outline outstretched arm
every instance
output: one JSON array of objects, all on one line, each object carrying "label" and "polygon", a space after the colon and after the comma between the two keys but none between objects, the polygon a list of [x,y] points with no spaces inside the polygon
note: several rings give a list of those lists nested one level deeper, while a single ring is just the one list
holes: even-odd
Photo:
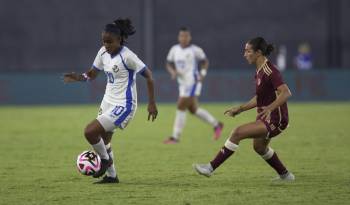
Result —
[{"label": "outstretched arm", "polygon": [[224,112],[225,115],[229,116],[234,117],[242,112],[249,110],[256,107],[257,105],[256,96],[253,97],[253,98],[246,103],[237,107],[234,107],[229,109]]},{"label": "outstretched arm", "polygon": [[89,81],[93,80],[97,77],[98,73],[98,71],[96,69],[92,68],[87,71],[87,72],[80,74],[78,74],[74,72],[69,73],[65,73],[63,76],[64,83],[69,83],[83,81]]},{"label": "outstretched arm", "polygon": [[150,118],[153,122],[155,120],[158,114],[157,108],[155,100],[154,87],[154,82],[151,70],[147,68],[143,71],[142,75],[144,76],[147,82],[148,98],[149,99],[148,106],[148,113],[149,111],[148,120],[150,120]]}]

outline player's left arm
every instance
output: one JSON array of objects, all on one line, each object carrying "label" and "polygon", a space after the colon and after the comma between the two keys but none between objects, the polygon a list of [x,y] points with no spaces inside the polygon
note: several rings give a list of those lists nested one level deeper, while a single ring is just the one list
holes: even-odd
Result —
[{"label": "player's left arm", "polygon": [[153,122],[156,118],[158,114],[157,108],[155,100],[154,82],[152,73],[150,69],[138,58],[136,54],[132,53],[128,55],[126,59],[126,63],[130,69],[134,70],[138,73],[139,73],[145,78],[147,83],[148,99],[148,120],[150,120],[150,118]]},{"label": "player's left arm", "polygon": [[205,77],[207,74],[207,73],[209,66],[209,60],[206,58],[204,59],[199,62],[200,72],[200,79],[198,80],[203,81]]},{"label": "player's left arm", "polygon": [[209,66],[209,61],[203,49],[199,47],[195,46],[194,49],[195,56],[198,61],[198,65],[200,69],[199,76],[198,82],[199,81],[203,81],[207,73]]},{"label": "player's left arm", "polygon": [[148,120],[150,120],[150,118],[153,122],[155,120],[158,114],[155,98],[154,83],[153,77],[152,73],[150,69],[146,67],[142,72],[141,75],[145,78],[147,83],[148,99],[148,111],[149,115],[148,116]]},{"label": "player's left arm", "polygon": [[287,102],[288,98],[292,96],[291,92],[287,84],[283,84],[277,87],[277,96],[275,100],[271,104],[264,108],[263,107],[263,111],[259,113],[259,116],[261,116],[263,120],[264,119],[269,117],[272,111],[279,107],[286,102]]}]

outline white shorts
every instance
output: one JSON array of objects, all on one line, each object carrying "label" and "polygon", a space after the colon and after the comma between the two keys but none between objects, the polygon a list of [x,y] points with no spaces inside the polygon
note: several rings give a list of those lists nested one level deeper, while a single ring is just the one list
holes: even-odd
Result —
[{"label": "white shorts", "polygon": [[201,92],[202,84],[201,82],[198,82],[194,84],[189,86],[187,85],[179,85],[179,96],[182,97],[189,97],[200,96]]},{"label": "white shorts", "polygon": [[100,107],[97,118],[96,118],[100,123],[105,130],[107,132],[111,132],[115,129],[119,127],[120,129],[124,129],[134,116],[136,111],[135,106],[126,107],[118,105],[114,105],[109,103],[105,101],[102,101]]}]

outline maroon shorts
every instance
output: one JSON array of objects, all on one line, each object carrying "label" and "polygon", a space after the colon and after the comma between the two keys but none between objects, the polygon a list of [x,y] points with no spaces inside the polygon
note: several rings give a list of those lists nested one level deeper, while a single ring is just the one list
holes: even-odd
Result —
[{"label": "maroon shorts", "polygon": [[266,138],[267,139],[272,138],[280,134],[281,132],[287,128],[288,124],[279,122],[280,121],[269,120],[268,122],[267,120],[258,118],[257,120],[259,120],[264,123],[268,131]]}]

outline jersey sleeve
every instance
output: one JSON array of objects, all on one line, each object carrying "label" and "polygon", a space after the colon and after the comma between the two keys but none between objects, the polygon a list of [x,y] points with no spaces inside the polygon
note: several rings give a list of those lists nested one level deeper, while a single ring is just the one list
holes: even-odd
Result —
[{"label": "jersey sleeve", "polygon": [[93,63],[92,67],[97,70],[100,71],[104,70],[103,69],[102,54],[103,56],[104,52],[106,52],[103,46],[98,52]]},{"label": "jersey sleeve", "polygon": [[194,50],[195,52],[196,59],[200,61],[203,60],[207,59],[206,58],[206,55],[202,48],[201,48],[197,46],[196,46]]},{"label": "jersey sleeve", "polygon": [[175,47],[172,47],[169,51],[167,57],[167,61],[170,62],[174,62],[175,60],[175,56],[174,58],[175,54]]},{"label": "jersey sleeve", "polygon": [[274,89],[277,89],[280,85],[284,84],[284,83],[281,73],[276,69],[274,69],[270,76],[269,76]]},{"label": "jersey sleeve", "polygon": [[134,70],[137,72],[135,73],[143,72],[146,68],[147,66],[138,58],[136,54],[132,53],[127,57],[126,62],[128,69]]}]

